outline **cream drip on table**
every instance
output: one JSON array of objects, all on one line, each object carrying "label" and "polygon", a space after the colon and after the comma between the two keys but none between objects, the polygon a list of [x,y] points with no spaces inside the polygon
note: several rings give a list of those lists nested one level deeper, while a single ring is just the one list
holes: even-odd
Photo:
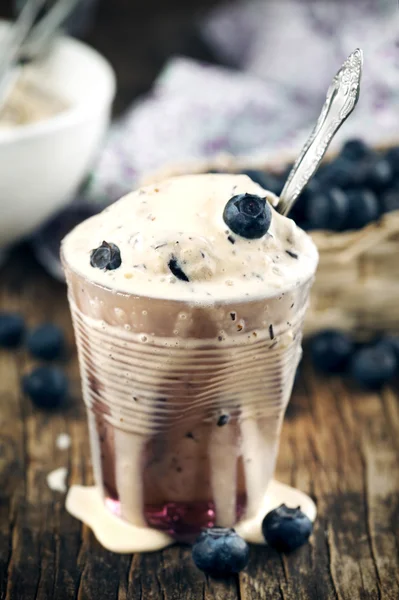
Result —
[{"label": "cream drip on table", "polygon": [[[107,550],[118,553],[149,552],[163,549],[175,543],[174,539],[163,532],[147,527],[135,526],[112,514],[105,506],[100,490],[96,486],[89,487],[74,485],[69,490],[66,501],[66,508],[71,515],[80,520],[92,529],[97,539]],[[236,532],[250,543],[259,544],[265,544],[261,529],[262,520],[268,512],[284,503],[291,508],[299,506],[312,522],[315,520],[317,512],[316,506],[310,497],[302,492],[288,485],[272,480],[269,485],[257,514],[251,519],[241,521],[235,525]]]},{"label": "cream drip on table", "polygon": [[56,491],[64,494],[67,490],[66,479],[67,479],[68,471],[66,467],[60,467],[47,474],[46,480],[49,487],[52,491]]}]

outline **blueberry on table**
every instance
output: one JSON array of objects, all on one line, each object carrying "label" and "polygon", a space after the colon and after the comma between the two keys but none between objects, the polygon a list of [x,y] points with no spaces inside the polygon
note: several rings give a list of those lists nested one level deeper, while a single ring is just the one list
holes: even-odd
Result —
[{"label": "blueberry on table", "polygon": [[340,153],[340,157],[350,161],[357,162],[365,159],[372,154],[372,150],[363,140],[359,139],[351,139],[346,142],[343,146]]},{"label": "blueberry on table", "polygon": [[17,313],[7,312],[0,312],[0,348],[16,348],[21,344],[25,331],[25,325],[23,317]]},{"label": "blueberry on table", "polygon": [[45,323],[35,328],[28,334],[26,342],[28,349],[33,356],[40,359],[49,360],[54,360],[61,357],[65,349],[65,340],[63,332],[58,326],[50,323]]},{"label": "blueberry on table", "polygon": [[43,366],[35,369],[29,374],[24,377],[22,383],[23,390],[30,398],[35,405],[41,408],[48,409],[58,408],[63,402],[67,396],[68,392],[68,380],[64,372],[60,369],[55,367]]},{"label": "blueberry on table", "polygon": [[223,217],[225,223],[233,232],[242,237],[248,239],[257,239],[263,237],[267,232],[270,226],[272,216],[271,209],[266,199],[252,194],[245,193],[232,197],[225,206]]},{"label": "blueberry on table", "polygon": [[384,345],[388,346],[389,349],[394,352],[399,368],[399,335],[385,335],[378,343],[378,345]]},{"label": "blueberry on table", "polygon": [[341,231],[344,227],[348,219],[349,206],[347,196],[345,192],[337,188],[333,188],[328,191],[321,193],[316,193],[309,198],[306,209],[306,221],[311,229],[321,229],[326,230]]},{"label": "blueberry on table", "polygon": [[242,571],[247,565],[249,560],[249,548],[247,543],[232,529],[216,527],[205,529],[199,536],[192,548],[192,555],[195,565],[201,570],[208,574],[218,577],[224,576]]},{"label": "blueberry on table", "polygon": [[354,352],[354,343],[349,335],[343,332],[335,330],[325,330],[315,335],[310,342],[310,351],[313,365],[319,372],[331,374],[332,373],[344,373]]},{"label": "blueberry on table", "polygon": [[380,210],[378,201],[376,195],[371,190],[363,189],[347,190],[348,204],[348,217],[344,228],[349,230],[360,229],[372,222],[376,221],[380,215]]},{"label": "blueberry on table", "polygon": [[378,391],[393,378],[398,369],[398,361],[393,348],[386,344],[380,343],[375,344],[375,345],[358,349],[353,356],[350,369],[353,379],[364,388],[374,391]]},{"label": "blueberry on table", "polygon": [[272,174],[260,170],[256,170],[248,169],[241,173],[246,175],[256,183],[257,183],[266,190],[270,191],[279,196],[284,186],[284,182],[282,178]]},{"label": "blueberry on table", "polygon": [[91,266],[103,270],[114,270],[120,267],[121,263],[121,254],[119,248],[115,244],[104,241],[103,240],[102,244],[91,252],[90,261]]},{"label": "blueberry on table", "polygon": [[288,508],[284,503],[282,505],[268,513],[265,517],[262,523],[262,533],[268,545],[280,552],[291,552],[306,543],[312,533],[313,527],[312,523],[308,517],[299,508]]}]

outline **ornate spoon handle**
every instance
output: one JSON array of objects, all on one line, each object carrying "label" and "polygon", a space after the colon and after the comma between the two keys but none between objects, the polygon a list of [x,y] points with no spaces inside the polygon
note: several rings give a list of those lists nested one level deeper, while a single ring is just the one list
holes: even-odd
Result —
[{"label": "ornate spoon handle", "polygon": [[359,95],[363,61],[363,52],[357,48],[347,59],[335,76],[328,90],[325,102],[316,125],[304,146],[289,175],[281,194],[277,209],[282,215],[287,215],[303,189],[317,169],[335,134],[356,106]]}]

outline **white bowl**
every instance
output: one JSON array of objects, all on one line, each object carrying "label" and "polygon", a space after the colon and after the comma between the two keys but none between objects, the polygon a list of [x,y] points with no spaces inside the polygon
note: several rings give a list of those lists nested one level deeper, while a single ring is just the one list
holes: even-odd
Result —
[{"label": "white bowl", "polygon": [[[111,66],[99,53],[82,43],[67,37],[59,38],[51,54],[37,68],[41,70],[47,87],[51,87],[55,93],[69,102],[67,110],[43,121],[15,127],[0,134],[0,249],[25,236],[34,230],[72,198],[93,163],[110,120],[110,111],[115,92],[115,77]],[[0,21],[0,35],[4,33],[7,23]]]}]

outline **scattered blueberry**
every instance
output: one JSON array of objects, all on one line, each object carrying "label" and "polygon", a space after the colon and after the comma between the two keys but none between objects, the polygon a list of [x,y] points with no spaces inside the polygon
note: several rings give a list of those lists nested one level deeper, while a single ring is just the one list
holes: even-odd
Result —
[{"label": "scattered blueberry", "polygon": [[268,190],[279,196],[283,188],[284,184],[284,180],[280,177],[258,170],[247,170],[242,173],[246,175],[256,183],[258,183],[263,189]]},{"label": "scattered blueberry", "polygon": [[119,248],[114,244],[103,241],[101,245],[96,249],[91,252],[90,263],[92,267],[97,268],[104,270],[114,270],[120,267],[121,263],[121,254]]},{"label": "scattered blueberry", "polygon": [[389,189],[383,193],[380,197],[380,207],[381,213],[386,213],[395,211],[399,209],[399,185]]},{"label": "scattered blueberry", "polygon": [[309,518],[299,508],[288,508],[284,503],[281,506],[269,512],[265,517],[262,523],[262,529],[263,535],[268,544],[279,552],[289,552],[294,550],[306,543],[313,530],[313,525]]},{"label": "scattered blueberry", "polygon": [[35,369],[23,378],[22,385],[24,391],[31,399],[34,404],[40,408],[49,409],[56,408],[62,404],[66,397],[68,392],[68,379],[61,369],[54,367],[43,366]]},{"label": "scattered blueberry", "polygon": [[348,219],[349,207],[348,198],[345,192],[337,188],[333,188],[325,192],[313,195],[308,202],[306,219],[311,229],[319,229],[341,231],[344,227]]},{"label": "scattered blueberry", "polygon": [[378,343],[378,345],[387,345],[394,353],[397,360],[399,367],[399,335],[387,335],[382,338]]},{"label": "scattered blueberry", "polygon": [[340,153],[340,157],[350,161],[360,161],[367,158],[372,152],[371,148],[363,141],[360,139],[351,139],[346,142],[342,148]]},{"label": "scattered blueberry", "polygon": [[192,550],[192,554],[193,560],[197,567],[204,572],[217,577],[240,572],[247,566],[249,559],[249,548],[247,543],[232,529],[215,527],[210,529],[205,529],[200,535],[194,544]]},{"label": "scattered blueberry", "polygon": [[172,256],[168,263],[168,266],[173,275],[178,279],[182,281],[188,282],[189,280],[188,276],[186,275],[180,266],[175,256],[172,255]]},{"label": "scattered blueberry", "polygon": [[257,239],[263,237],[270,227],[272,215],[270,206],[266,199],[252,194],[241,194],[231,198],[224,209],[223,218],[226,224],[233,232],[242,237],[248,239]]},{"label": "scattered blueberry", "polygon": [[345,372],[354,351],[354,343],[349,335],[343,332],[335,330],[325,330],[315,335],[310,342],[310,351],[314,367],[319,371],[323,373],[341,373]]},{"label": "scattered blueberry", "polygon": [[17,313],[12,313],[0,312],[0,348],[15,348],[21,344],[25,331],[25,325],[23,317]]},{"label": "scattered blueberry", "polygon": [[358,349],[353,356],[351,364],[351,374],[355,381],[359,383],[364,388],[376,391],[380,389],[393,378],[398,368],[398,361],[396,357],[394,349],[387,344],[377,343],[375,345]]},{"label": "scattered blueberry", "polygon": [[372,222],[377,220],[380,215],[379,203],[376,196],[371,190],[363,189],[357,189],[355,190],[348,190],[347,194],[349,205],[347,222],[346,223],[346,229],[360,229]]},{"label": "scattered blueberry", "polygon": [[57,326],[50,323],[46,323],[35,328],[28,334],[26,342],[28,349],[33,356],[40,359],[49,360],[54,360],[61,357],[65,348],[65,341],[63,331]]}]

